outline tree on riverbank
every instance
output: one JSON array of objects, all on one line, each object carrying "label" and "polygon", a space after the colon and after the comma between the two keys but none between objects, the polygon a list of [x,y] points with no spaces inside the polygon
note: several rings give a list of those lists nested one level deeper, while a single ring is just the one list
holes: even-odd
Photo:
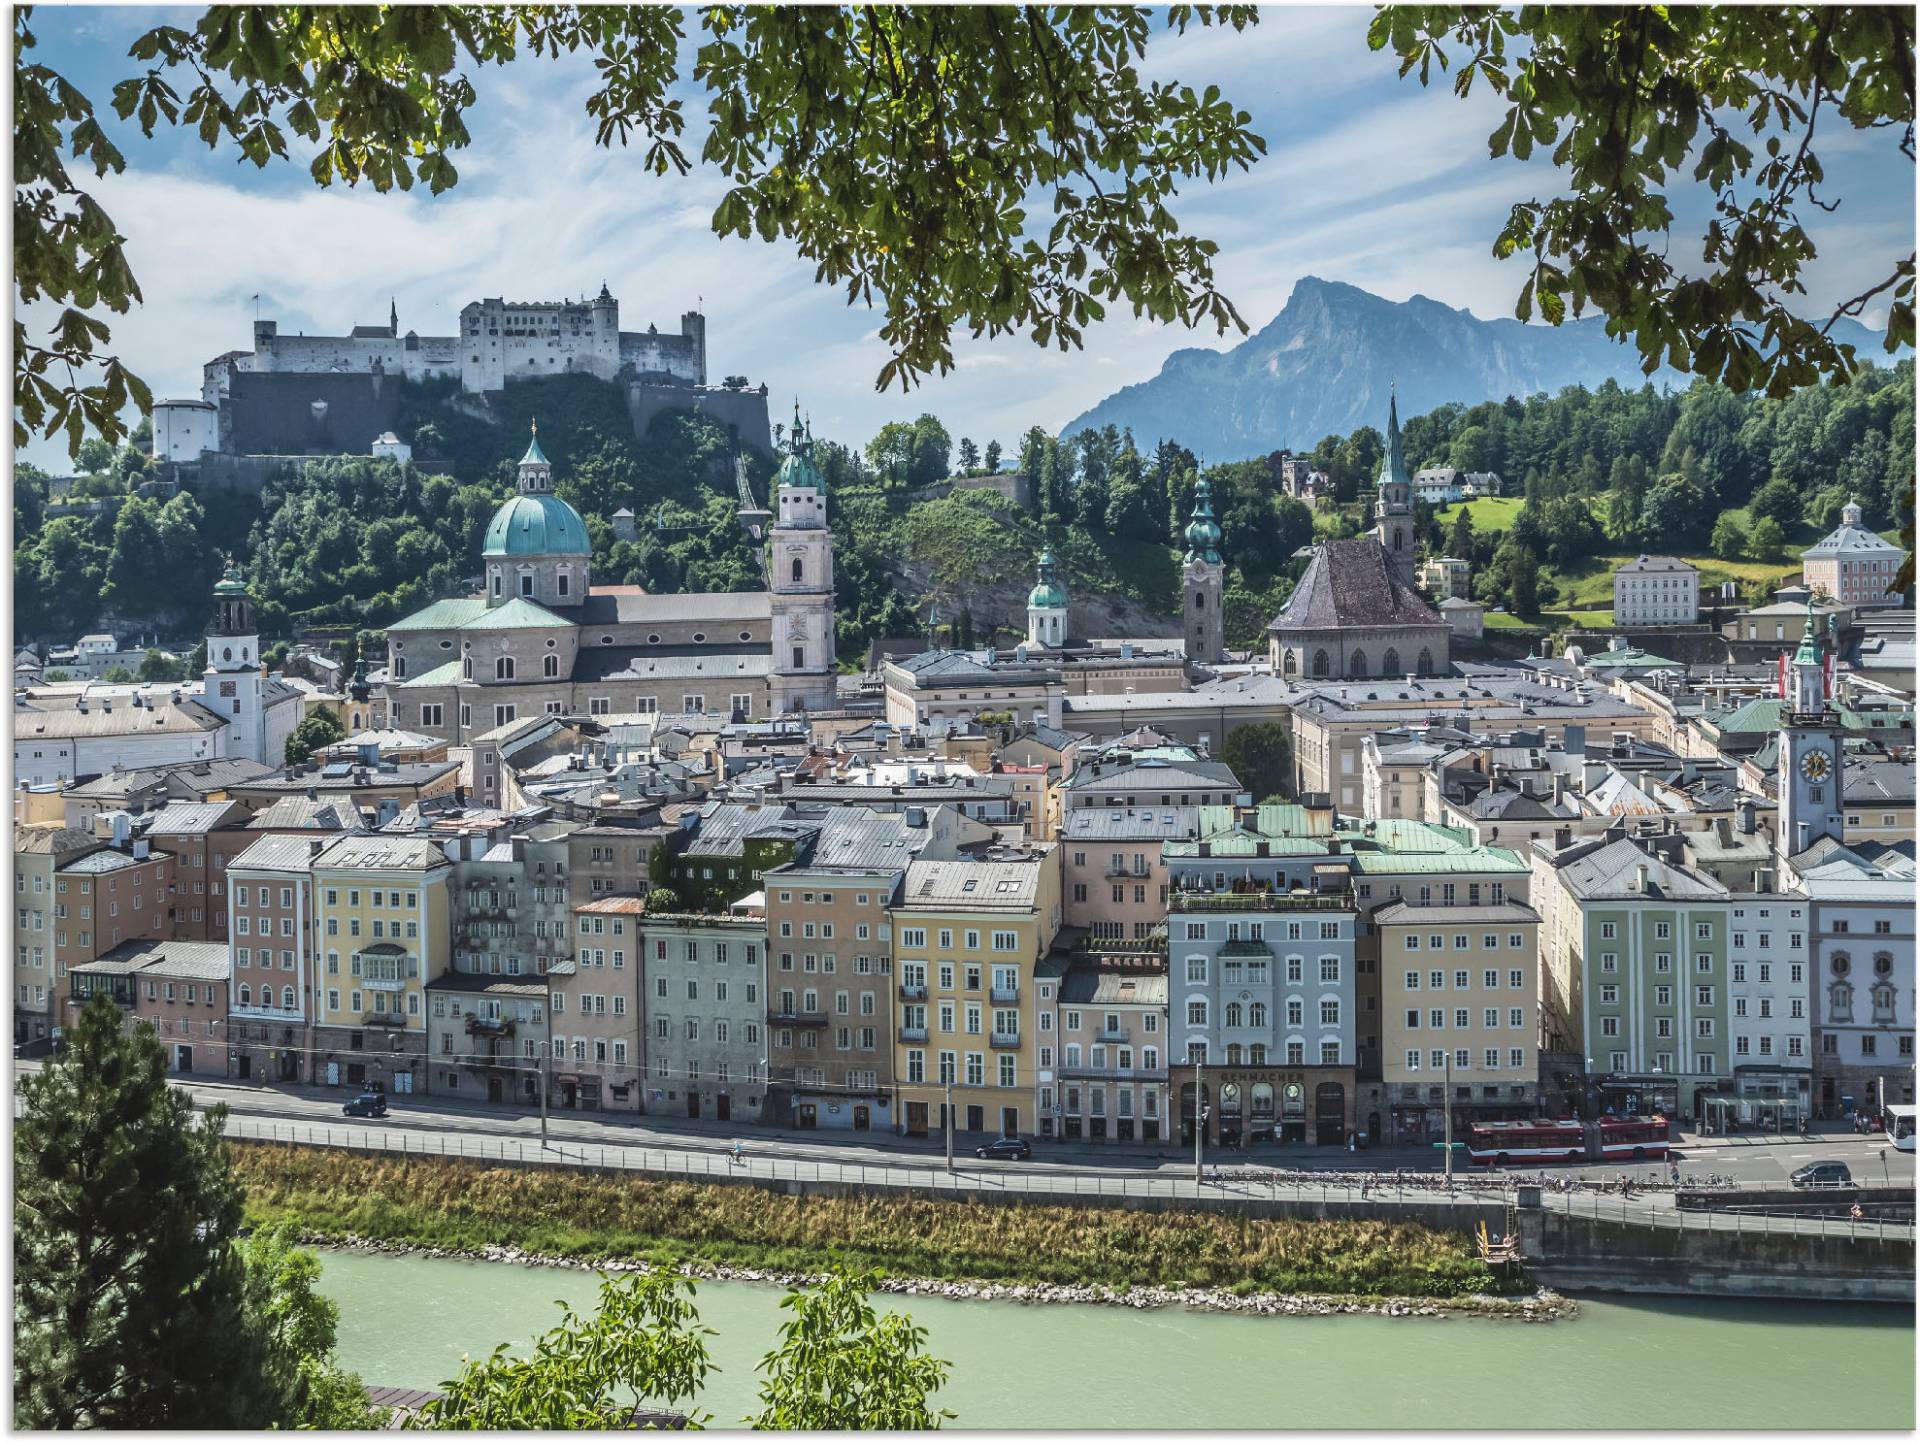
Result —
[{"label": "tree on riverbank", "polygon": [[280,1423],[289,1415],[290,1379],[274,1365],[265,1329],[246,1307],[246,1269],[235,1243],[244,1200],[223,1140],[224,1107],[196,1116],[187,1093],[166,1087],[166,1056],[149,1026],[125,1033],[120,1010],[106,995],[95,995],[67,1035],[67,1047],[17,1086],[23,1106],[15,1130],[15,1292],[14,1419],[18,1428],[257,1429]]},{"label": "tree on riverbank", "polygon": [[[511,1357],[503,1343],[486,1359],[472,1360],[407,1425],[433,1430],[620,1429],[663,1409],[694,1401],[713,1367],[689,1279],[658,1272],[602,1278],[599,1310],[588,1319],[566,1305],[561,1323],[538,1338],[528,1357]],[[781,1343],[763,1358],[762,1413],[748,1422],[756,1429],[930,1429],[955,1416],[928,1403],[946,1379],[948,1365],[925,1354],[925,1331],[900,1314],[877,1315],[866,1297],[880,1283],[877,1272],[833,1271],[814,1289],[791,1291],[781,1302],[794,1316],[781,1328]],[[701,1425],[711,1416],[690,1415],[689,1423]]]},{"label": "tree on riverbank", "polygon": [[761,1413],[751,1422],[757,1430],[898,1430],[935,1428],[955,1415],[928,1402],[946,1380],[949,1365],[925,1352],[926,1331],[901,1314],[877,1315],[867,1296],[881,1284],[879,1271],[832,1273],[814,1289],[791,1291],[781,1302],[794,1316],[781,1327],[781,1344],[762,1359]]}]

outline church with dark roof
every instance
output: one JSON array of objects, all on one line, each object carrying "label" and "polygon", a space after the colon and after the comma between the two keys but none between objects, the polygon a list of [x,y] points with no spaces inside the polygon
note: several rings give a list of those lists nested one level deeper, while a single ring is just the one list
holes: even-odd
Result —
[{"label": "church with dark roof", "polygon": [[1386,449],[1379,472],[1375,527],[1369,536],[1320,543],[1284,607],[1267,628],[1270,663],[1276,677],[1333,680],[1442,675],[1450,673],[1449,629],[1443,617],[1414,589],[1411,485],[1404,458],[1395,402],[1391,400]]},{"label": "church with dark roof", "polygon": [[766,535],[763,591],[650,595],[637,586],[593,584],[591,539],[580,513],[553,489],[553,469],[535,434],[517,470],[516,493],[498,508],[484,536],[482,595],[438,601],[388,626],[390,723],[463,745],[500,726],[542,715],[619,715],[676,712],[722,713],[752,720],[836,704],[833,545],[826,512],[826,485],[796,418],[794,440],[774,482],[776,514]]}]

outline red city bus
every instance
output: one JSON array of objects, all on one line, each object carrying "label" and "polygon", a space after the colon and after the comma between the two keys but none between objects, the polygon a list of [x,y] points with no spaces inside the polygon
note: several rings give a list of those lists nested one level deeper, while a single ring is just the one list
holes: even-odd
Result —
[{"label": "red city bus", "polygon": [[1469,1160],[1475,1164],[1506,1164],[1510,1162],[1547,1162],[1580,1161],[1587,1157],[1585,1129],[1578,1120],[1534,1120],[1474,1123],[1470,1128],[1467,1149]]},{"label": "red city bus", "polygon": [[1650,1117],[1633,1116],[1621,1118],[1609,1117],[1600,1119],[1599,1156],[1604,1159],[1626,1159],[1635,1160],[1664,1158],[1669,1148],[1669,1127],[1667,1118],[1657,1114]]}]

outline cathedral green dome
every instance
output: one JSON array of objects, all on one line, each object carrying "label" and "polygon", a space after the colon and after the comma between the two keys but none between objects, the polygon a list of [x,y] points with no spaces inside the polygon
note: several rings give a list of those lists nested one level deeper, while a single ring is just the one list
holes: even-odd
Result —
[{"label": "cathedral green dome", "polygon": [[483,548],[483,556],[537,556],[571,554],[590,555],[592,548],[583,519],[569,503],[552,493],[523,493],[504,502],[496,511],[487,530]]},{"label": "cathedral green dome", "polygon": [[1028,607],[1042,609],[1064,609],[1068,605],[1065,591],[1058,583],[1055,576],[1055,562],[1051,549],[1045,549],[1038,560],[1039,577],[1028,598]]},{"label": "cathedral green dome", "polygon": [[213,588],[213,592],[216,597],[235,596],[243,597],[247,595],[247,587],[239,578],[233,564],[229,562],[224,571],[222,578]]}]

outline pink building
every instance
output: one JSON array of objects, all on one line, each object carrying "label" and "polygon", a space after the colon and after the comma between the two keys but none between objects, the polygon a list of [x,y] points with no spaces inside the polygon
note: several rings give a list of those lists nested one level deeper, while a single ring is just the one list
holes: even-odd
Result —
[{"label": "pink building", "polygon": [[1167,877],[1162,855],[1163,842],[1193,837],[1199,813],[1196,807],[1134,806],[1082,806],[1067,809],[1062,817],[1059,844],[1063,858],[1063,916],[1066,927],[1083,927],[1097,940],[1143,939],[1164,929],[1167,906]]},{"label": "pink building", "polygon": [[227,1075],[228,961],[226,944],[142,939],[124,944],[100,959],[71,968],[68,1025],[95,992],[106,992],[124,1009],[130,1028],[143,1021],[151,1025],[166,1051],[170,1071],[201,1076]]},{"label": "pink building", "polygon": [[1844,605],[1897,607],[1904,604],[1900,594],[1888,592],[1903,558],[1902,549],[1861,526],[1862,508],[1852,501],[1843,510],[1842,525],[1802,554],[1803,580],[1818,595],[1823,595]]}]

